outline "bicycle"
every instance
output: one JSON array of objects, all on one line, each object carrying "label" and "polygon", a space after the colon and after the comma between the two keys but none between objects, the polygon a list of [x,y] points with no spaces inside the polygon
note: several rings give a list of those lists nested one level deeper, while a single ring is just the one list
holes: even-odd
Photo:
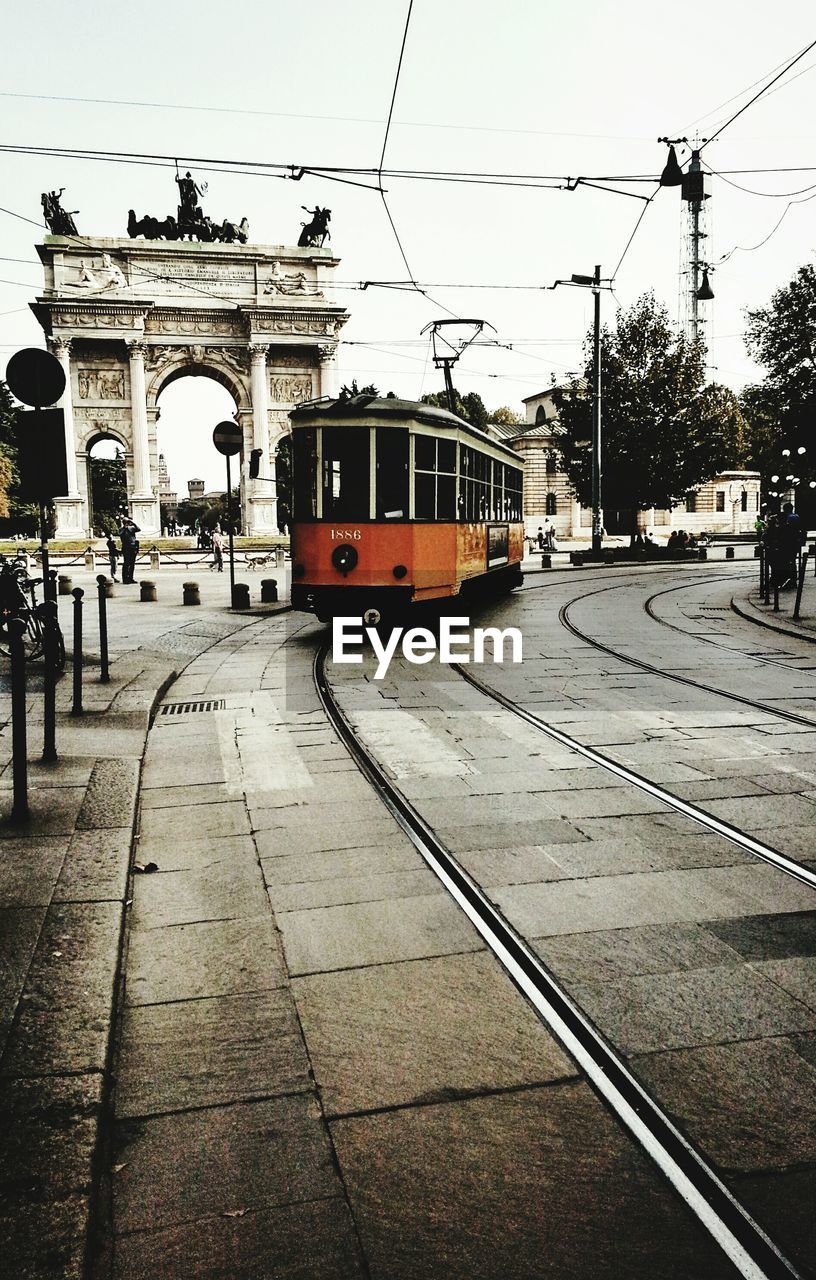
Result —
[{"label": "bicycle", "polygon": [[[46,644],[45,628],[36,597],[36,588],[43,583],[43,579],[31,577],[21,563],[10,562],[0,555],[0,653],[10,656],[10,638],[7,623],[12,618],[21,618],[26,624],[23,640],[26,661],[32,661],[44,656]],[[56,671],[60,673],[64,669],[66,658],[64,638],[56,618],[54,622],[54,662]]]}]

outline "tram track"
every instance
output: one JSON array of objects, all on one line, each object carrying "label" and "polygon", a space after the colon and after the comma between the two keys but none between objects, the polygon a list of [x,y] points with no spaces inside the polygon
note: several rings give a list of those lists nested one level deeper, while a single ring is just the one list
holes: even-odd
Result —
[{"label": "tram track", "polygon": [[[425,861],[463,911],[519,991],[584,1072],[592,1087],[650,1158],[746,1280],[773,1280],[801,1275],[791,1263],[631,1071],[626,1062],[473,879],[359,739],[357,732],[335,697],[325,669],[331,642],[324,640],[316,651],[313,669],[315,685],[329,721],[365,777]],[[576,743],[460,669],[454,668],[476,688],[561,742],[618,771],[622,768]],[[790,864],[789,873],[816,888],[816,876],[763,846],[765,851]],[[713,818],[727,838],[743,834]],[[644,779],[638,779],[653,793],[661,791]]]},{"label": "tram track", "polygon": [[[675,683],[706,692],[750,708],[763,714],[770,715],[807,728],[816,729],[816,720],[782,708],[770,705],[692,678],[668,671],[628,654],[619,651],[581,630],[570,618],[570,611],[575,605],[603,592],[619,589],[621,584],[612,584],[598,590],[589,592],[561,606],[558,616],[562,626],[578,639],[595,649],[625,664]],[[802,669],[780,663],[776,665],[795,672]],[[740,656],[750,658],[754,656],[737,650],[730,650]],[[699,639],[678,628],[682,634],[694,639]],[[525,590],[541,589],[533,587]]]}]

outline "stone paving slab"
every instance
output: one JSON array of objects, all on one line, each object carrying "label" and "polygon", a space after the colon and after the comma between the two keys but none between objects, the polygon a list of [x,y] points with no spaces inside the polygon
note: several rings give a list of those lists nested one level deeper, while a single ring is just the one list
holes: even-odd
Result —
[{"label": "stone paving slab", "polygon": [[603,983],[613,985],[624,979],[647,974],[673,974],[681,970],[741,965],[741,957],[704,926],[686,923],[671,923],[543,938],[535,945],[543,961],[568,985]]},{"label": "stone paving slab", "polygon": [[92,1190],[97,1128],[102,1106],[102,1077],[97,1075],[53,1076],[47,1079],[6,1081],[0,1097],[0,1237],[3,1242],[3,1272],[14,1280],[44,1280],[53,1276],[65,1280],[85,1280],[88,1209]]},{"label": "stone paving slab", "polygon": [[114,1229],[118,1235],[135,1231],[156,1230],[213,1215],[338,1196],[342,1190],[332,1158],[330,1144],[315,1101],[310,1096],[297,1095],[120,1123],[115,1133],[113,1165],[122,1167],[113,1179]]},{"label": "stone paving slab", "polygon": [[278,924],[281,929],[290,975],[296,975],[478,950],[484,946],[475,930],[446,894],[439,892],[416,897],[278,913]]},{"label": "stone paving slab", "polygon": [[614,984],[599,986],[577,984],[571,988],[574,996],[600,1028],[624,1053],[629,1053],[770,1036],[816,1029],[816,1011],[789,997],[749,966],[730,965],[661,974],[647,974],[617,979]]},{"label": "stone paving slab", "polygon": [[0,902],[4,907],[49,905],[68,849],[69,837],[64,835],[59,837],[43,838],[35,842],[28,839],[7,839],[2,846],[2,856],[0,860]]},{"label": "stone paving slab", "polygon": [[177,925],[144,933],[138,930],[132,934],[127,959],[127,1004],[147,1005],[269,990],[285,985],[288,976],[270,930],[267,916],[254,920],[227,920]]},{"label": "stone paving slab", "polygon": [[268,1209],[251,1210],[239,1218],[211,1217],[162,1231],[124,1235],[117,1242],[112,1280],[154,1280],[158,1277],[194,1277],[198,1280],[260,1280],[269,1277],[284,1277],[288,1280],[369,1280],[370,1274],[361,1259],[356,1234],[345,1201],[333,1198]]},{"label": "stone paving slab", "polygon": [[646,1086],[655,1090],[692,1139],[722,1167],[733,1172],[791,1168],[816,1162],[816,1068],[801,1057],[787,1038],[700,1047],[636,1058],[633,1065]]},{"label": "stone paving slab", "polygon": [[775,1240],[805,1275],[816,1256],[816,1216],[813,1212],[813,1206],[816,1201],[816,1170],[812,1169],[775,1171],[763,1175],[732,1178],[731,1185],[734,1192],[765,1229],[773,1232]]},{"label": "stone paving slab", "polygon": [[125,900],[132,835],[132,827],[113,827],[104,829],[76,832],[71,838],[54,892],[54,901],[98,901],[115,900],[121,902]]},{"label": "stone paving slab", "polygon": [[783,959],[793,956],[816,956],[816,910],[802,912],[749,916],[734,920],[710,921],[707,926],[709,930],[746,959]]},{"label": "stone paving slab", "polygon": [[[165,870],[160,863],[158,873],[137,877],[133,889],[132,926],[150,930],[162,929],[168,926],[207,920],[248,919],[262,915],[267,906],[262,876],[259,867],[250,868],[246,859],[231,859],[212,860],[206,867],[174,871]],[[146,856],[140,845],[140,856]]]},{"label": "stone paving slab", "polygon": [[584,1084],[560,1085],[334,1121],[331,1130],[373,1280],[515,1280],[538,1280],[546,1272],[563,1280],[620,1280],[624,1276],[647,1275],[656,1280],[694,1276],[733,1278],[735,1272],[675,1200]]},{"label": "stone paving slab", "polygon": [[574,1076],[574,1067],[526,1003],[515,1000],[508,980],[492,955],[476,953],[371,967],[294,979],[293,989],[322,1100],[328,1116],[415,1104]]},{"label": "stone paving slab", "polygon": [[288,992],[275,990],[259,993],[126,1008],[116,1100],[117,1117],[131,1117],[203,1107],[306,1090],[309,1085],[308,1065]]}]

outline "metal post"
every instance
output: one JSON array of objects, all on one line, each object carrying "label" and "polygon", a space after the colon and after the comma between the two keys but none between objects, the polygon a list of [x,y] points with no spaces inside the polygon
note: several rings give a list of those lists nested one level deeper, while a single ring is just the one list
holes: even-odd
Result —
[{"label": "metal post", "polygon": [[765,560],[764,549],[760,543],[759,548],[759,592],[761,598],[764,591]]},{"label": "metal post", "polygon": [[84,594],[83,588],[74,588],[71,593],[74,599],[73,626],[73,703],[71,711],[71,716],[79,716],[83,714],[82,699],[82,601]]},{"label": "metal post", "polygon": [[53,601],[55,603],[57,602],[58,588],[58,571],[55,569],[49,569],[48,574],[44,576],[43,591],[44,599]]},{"label": "metal post", "polygon": [[798,569],[796,599],[793,614],[793,618],[798,620],[800,615],[800,606],[807,566],[808,554],[805,553],[801,555]]},{"label": "metal post", "polygon": [[45,501],[39,500],[41,552],[43,586],[44,599],[53,599],[56,597],[51,594],[52,582],[50,571],[47,531],[47,513]]},{"label": "metal post", "polygon": [[231,607],[235,607],[235,584],[233,530],[232,511],[231,478],[230,455],[226,454],[227,508],[230,572],[230,599]]},{"label": "metal post", "polygon": [[106,575],[101,574],[96,577],[98,588],[99,630],[100,644],[100,682],[105,683],[110,682],[109,667],[108,640],[106,605]]},{"label": "metal post", "polygon": [[596,265],[594,279],[594,333],[593,380],[592,453],[592,549],[593,557],[599,557],[601,553],[602,539],[601,509],[602,505],[601,462],[601,366],[600,343],[600,265]]},{"label": "metal post", "polygon": [[58,759],[55,739],[56,717],[55,699],[57,672],[56,632],[58,624],[56,601],[46,599],[37,609],[43,628],[44,666],[43,735],[43,745],[42,760],[46,762],[54,762]]},{"label": "metal post", "polygon": [[765,571],[763,593],[763,604],[768,605],[770,601],[770,588],[774,562],[772,557],[768,548],[765,548],[764,560],[765,562]]},{"label": "metal post", "polygon": [[13,822],[26,822],[30,817],[27,794],[26,690],[26,661],[23,640],[26,624],[22,619],[11,618],[8,623],[11,659],[12,758],[13,774],[13,806],[11,816]]}]

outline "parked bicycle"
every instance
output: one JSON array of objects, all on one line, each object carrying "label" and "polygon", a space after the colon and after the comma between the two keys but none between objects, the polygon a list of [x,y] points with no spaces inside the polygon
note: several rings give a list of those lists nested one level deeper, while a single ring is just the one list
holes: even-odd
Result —
[{"label": "parked bicycle", "polygon": [[[10,561],[0,554],[0,653],[8,655],[10,651],[10,641],[8,623],[11,618],[21,618],[26,624],[23,641],[27,662],[43,657],[45,650],[45,630],[36,599],[36,588],[43,584],[43,579],[30,576],[21,561]],[[55,641],[53,649],[56,669],[59,673],[64,669],[66,657],[64,639],[59,624],[55,619]]]}]

